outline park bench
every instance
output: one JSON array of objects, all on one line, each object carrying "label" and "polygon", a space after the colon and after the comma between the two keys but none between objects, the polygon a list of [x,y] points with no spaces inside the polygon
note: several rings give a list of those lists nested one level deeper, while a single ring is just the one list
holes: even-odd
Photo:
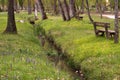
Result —
[{"label": "park bench", "polygon": [[83,16],[79,15],[84,13],[81,13],[81,11],[77,11],[75,17],[77,18],[75,19],[82,20],[83,20]]},{"label": "park bench", "polygon": [[120,16],[118,16],[118,20],[120,21]]},{"label": "park bench", "polygon": [[77,16],[78,21],[79,20],[83,20],[83,16]]},{"label": "park bench", "polygon": [[35,21],[29,21],[30,24],[34,25],[35,23]]},{"label": "park bench", "polygon": [[[94,22],[93,25],[94,23],[94,28],[96,36],[102,36],[106,35],[107,38],[110,38],[111,36],[111,38],[115,36],[115,32],[116,31],[107,29],[110,28],[110,23],[100,22]],[[101,27],[102,28],[97,28],[97,27]]]},{"label": "park bench", "polygon": [[80,20],[83,20],[83,16],[78,16],[79,21]]}]

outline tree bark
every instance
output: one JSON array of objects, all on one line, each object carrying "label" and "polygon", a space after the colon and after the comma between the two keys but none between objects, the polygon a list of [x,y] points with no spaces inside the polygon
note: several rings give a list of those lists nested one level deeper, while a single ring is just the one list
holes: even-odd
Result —
[{"label": "tree bark", "polygon": [[88,0],[86,0],[87,9],[88,15],[89,18],[91,23],[93,24],[93,20],[90,14],[89,5]]},{"label": "tree bark", "polygon": [[81,5],[81,12],[83,15],[84,11],[84,0],[82,0]]},{"label": "tree bark", "polygon": [[35,20],[38,20],[38,11],[37,2],[35,2],[34,9]]},{"label": "tree bark", "polygon": [[99,12],[99,5],[98,0],[96,0],[96,12]]},{"label": "tree bark", "polygon": [[65,13],[66,19],[68,22],[70,19],[69,8],[66,0],[64,0],[64,10],[66,14]]},{"label": "tree bark", "polygon": [[32,14],[32,9],[31,4],[31,0],[28,0],[28,13],[29,15]]},{"label": "tree bark", "polygon": [[101,3],[99,7],[100,9],[100,14],[101,20],[103,18],[102,13],[103,15],[102,11],[102,7]]},{"label": "tree bark", "polygon": [[75,0],[70,0],[70,17],[75,17],[76,15],[76,11],[75,4]]},{"label": "tree bark", "polygon": [[53,9],[55,15],[59,14],[58,13],[57,6],[57,0],[54,0]]},{"label": "tree bark", "polygon": [[103,15],[102,11],[103,13],[102,8],[102,2],[100,2],[97,0],[96,1],[96,9],[99,14],[100,12],[100,16],[102,20],[102,13]]},{"label": "tree bark", "polygon": [[118,18],[118,0],[114,0],[115,2],[115,28],[114,28],[116,33],[114,39],[114,43],[118,43],[119,41],[119,31]]},{"label": "tree bark", "polygon": [[59,0],[58,1],[58,5],[59,5],[62,16],[63,20],[66,21],[66,19],[64,11],[62,7],[61,1]]},{"label": "tree bark", "polygon": [[2,6],[1,10],[4,11],[5,11],[5,0],[2,0],[1,3],[1,8]]},{"label": "tree bark", "polygon": [[16,11],[16,13],[19,13],[18,4],[17,0],[14,0],[14,11]]},{"label": "tree bark", "polygon": [[25,0],[18,0],[19,4],[21,8],[22,11],[24,8],[24,6],[23,5]]},{"label": "tree bark", "polygon": [[8,17],[6,31],[5,29],[4,33],[12,33],[17,34],[17,30],[15,21],[14,12],[14,0],[8,0]]},{"label": "tree bark", "polygon": [[42,20],[48,19],[47,18],[47,16],[44,10],[44,8],[43,4],[41,0],[38,0],[39,2],[40,11],[42,16]]}]

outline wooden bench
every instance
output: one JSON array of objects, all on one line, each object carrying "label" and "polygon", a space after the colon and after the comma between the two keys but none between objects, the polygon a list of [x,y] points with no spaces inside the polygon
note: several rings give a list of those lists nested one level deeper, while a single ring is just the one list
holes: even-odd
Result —
[{"label": "wooden bench", "polygon": [[35,21],[29,21],[30,24],[34,25],[35,23]]},{"label": "wooden bench", "polygon": [[[115,32],[116,31],[107,29],[110,28],[110,23],[100,22],[94,22],[94,28],[96,36],[102,36],[106,35],[107,38],[110,38],[111,36],[111,38],[115,36]],[[99,29],[96,27],[102,27],[102,29],[99,28]]]},{"label": "wooden bench", "polygon": [[119,22],[120,20],[120,15],[118,18]]},{"label": "wooden bench", "polygon": [[78,16],[79,20],[83,20],[83,16],[79,16],[79,18]]},{"label": "wooden bench", "polygon": [[75,17],[79,20],[83,20],[83,16],[77,16]]}]

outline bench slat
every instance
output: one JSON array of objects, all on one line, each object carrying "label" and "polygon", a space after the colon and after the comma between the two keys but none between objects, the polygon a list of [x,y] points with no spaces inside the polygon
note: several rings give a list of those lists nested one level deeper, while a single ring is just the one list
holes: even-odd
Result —
[{"label": "bench slat", "polygon": [[110,23],[98,22],[94,22],[95,26],[102,27],[106,27],[110,28]]},{"label": "bench slat", "polygon": [[108,30],[109,33],[114,33],[116,32],[112,30]]},{"label": "bench slat", "polygon": [[105,30],[103,29],[97,29],[98,32],[105,32]]}]

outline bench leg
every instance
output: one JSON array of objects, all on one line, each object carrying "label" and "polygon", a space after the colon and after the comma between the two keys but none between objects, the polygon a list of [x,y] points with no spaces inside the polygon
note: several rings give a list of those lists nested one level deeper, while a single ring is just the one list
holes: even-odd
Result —
[{"label": "bench leg", "polygon": [[104,36],[104,32],[102,32],[100,36]]},{"label": "bench leg", "polygon": [[109,38],[114,38],[115,36],[115,34],[113,33],[109,33]]}]

